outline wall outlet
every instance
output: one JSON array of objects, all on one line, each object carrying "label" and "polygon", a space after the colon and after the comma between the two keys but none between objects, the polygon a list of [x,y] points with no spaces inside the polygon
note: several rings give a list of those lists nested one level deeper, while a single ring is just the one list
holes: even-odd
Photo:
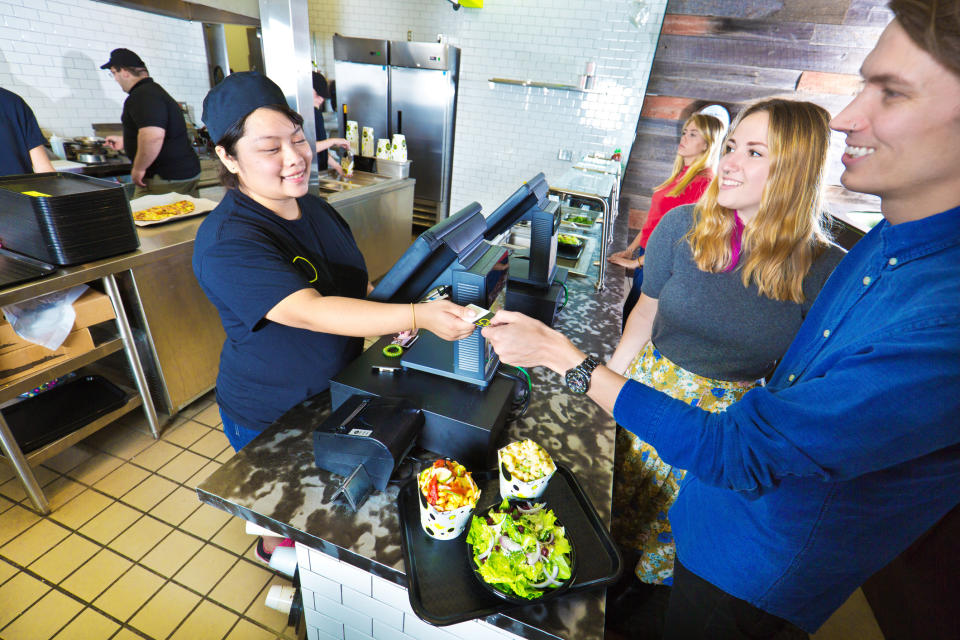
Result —
[{"label": "wall outlet", "polygon": [[560,149],[558,153],[558,159],[564,161],[571,161],[573,156],[573,151],[569,149]]}]

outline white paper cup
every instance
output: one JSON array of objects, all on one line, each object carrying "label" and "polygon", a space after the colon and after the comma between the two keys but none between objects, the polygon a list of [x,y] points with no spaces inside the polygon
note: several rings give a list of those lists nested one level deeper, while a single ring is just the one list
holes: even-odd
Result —
[{"label": "white paper cup", "polygon": [[375,148],[374,129],[371,127],[363,127],[361,134],[361,155],[368,157],[373,157]]},{"label": "white paper cup", "polygon": [[391,147],[389,139],[378,139],[376,145],[376,157],[380,159],[390,159],[390,153]]},{"label": "white paper cup", "polygon": [[346,133],[345,138],[348,142],[350,146],[350,150],[355,154],[359,154],[359,129],[357,121],[348,120],[346,124]]},{"label": "white paper cup", "polygon": [[391,143],[391,154],[390,159],[400,162],[404,162],[407,161],[407,143],[404,134],[394,134]]},{"label": "white paper cup", "polygon": [[501,453],[499,449],[497,453],[498,459],[499,483],[501,498],[539,499],[545,491],[550,480],[556,471],[556,464],[554,463],[552,471],[546,475],[530,481],[523,481],[511,474],[501,459]]},{"label": "white paper cup", "polygon": [[[468,505],[449,511],[439,511],[429,503],[418,486],[417,492],[419,497],[421,526],[428,535],[439,540],[451,540],[457,538],[465,529],[475,508],[476,504]],[[476,500],[479,500],[479,492]]]},{"label": "white paper cup", "polygon": [[273,585],[270,588],[266,597],[266,606],[284,613],[290,613],[296,593],[296,589],[292,586],[286,585]]}]

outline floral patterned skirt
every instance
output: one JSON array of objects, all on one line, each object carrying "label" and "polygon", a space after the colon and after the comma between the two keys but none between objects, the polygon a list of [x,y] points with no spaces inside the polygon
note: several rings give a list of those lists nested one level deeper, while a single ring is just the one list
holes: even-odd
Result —
[{"label": "floral patterned skirt", "polygon": [[[667,513],[675,500],[685,471],[671,466],[659,458],[655,449],[622,427],[618,427],[615,452],[612,533],[620,544],[638,551],[641,555],[634,571],[638,578],[646,583],[672,584],[675,547]],[[750,389],[757,386],[758,382],[734,382],[711,379],[689,372],[665,357],[649,342],[625,371],[628,377],[663,392],[672,397],[710,412],[721,412],[738,400]]]}]

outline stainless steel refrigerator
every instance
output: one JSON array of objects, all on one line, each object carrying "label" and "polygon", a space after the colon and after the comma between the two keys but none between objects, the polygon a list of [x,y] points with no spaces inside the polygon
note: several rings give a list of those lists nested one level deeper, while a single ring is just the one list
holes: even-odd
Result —
[{"label": "stainless steel refrigerator", "polygon": [[414,225],[428,226],[448,216],[449,208],[460,55],[460,49],[445,44],[379,40],[345,37],[338,34],[334,36],[336,86],[341,132],[346,130],[346,119],[355,120],[359,127],[373,127],[375,138],[391,138],[394,133],[401,133],[406,137],[411,177],[415,178]]}]

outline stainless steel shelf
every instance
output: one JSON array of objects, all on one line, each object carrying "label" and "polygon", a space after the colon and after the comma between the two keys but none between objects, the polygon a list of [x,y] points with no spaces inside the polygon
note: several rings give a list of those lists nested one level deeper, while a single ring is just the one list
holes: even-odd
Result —
[{"label": "stainless steel shelf", "polygon": [[123,349],[123,341],[118,337],[104,343],[87,352],[59,363],[53,366],[14,380],[7,384],[0,386],[0,404],[14,398],[21,394],[31,390],[41,384],[75,370]]},{"label": "stainless steel shelf", "polygon": [[487,80],[492,83],[526,87],[568,91],[580,93],[594,94],[605,93],[601,90],[593,89],[582,89],[576,86],[572,85],[529,80],[524,80],[494,77]]}]

